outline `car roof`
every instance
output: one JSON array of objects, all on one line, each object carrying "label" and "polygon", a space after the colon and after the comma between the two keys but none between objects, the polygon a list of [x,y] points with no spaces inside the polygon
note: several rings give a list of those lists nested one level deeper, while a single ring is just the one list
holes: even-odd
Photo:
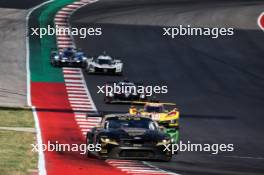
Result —
[{"label": "car roof", "polygon": [[99,55],[97,59],[109,60],[113,60],[111,59],[113,58],[107,55],[106,56],[104,55],[100,55],[100,57]]}]

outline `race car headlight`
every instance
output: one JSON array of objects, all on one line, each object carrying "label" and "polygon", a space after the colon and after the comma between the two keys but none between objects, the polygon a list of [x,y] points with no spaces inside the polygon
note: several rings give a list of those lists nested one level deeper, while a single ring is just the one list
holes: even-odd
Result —
[{"label": "race car headlight", "polygon": [[145,98],[145,96],[146,95],[142,94],[141,93],[140,98],[144,99],[142,98]]},{"label": "race car headlight", "polygon": [[177,119],[172,119],[174,120],[170,120],[171,125],[172,124],[176,124],[178,122]]},{"label": "race car headlight", "polygon": [[116,140],[108,138],[101,138],[102,143],[108,144],[119,145]]},{"label": "race car headlight", "polygon": [[66,62],[67,58],[65,57],[64,56],[61,60],[61,62]]},{"label": "race car headlight", "polygon": [[87,60],[87,57],[82,57],[83,60]]},{"label": "race car headlight", "polygon": [[53,57],[55,58],[53,59],[58,60],[59,58],[59,56],[57,55]]},{"label": "race car headlight", "polygon": [[174,143],[175,139],[173,137],[171,140],[171,143]]},{"label": "race car headlight", "polygon": [[157,146],[163,145],[167,145],[171,143],[171,139],[164,139],[160,141],[157,143]]}]

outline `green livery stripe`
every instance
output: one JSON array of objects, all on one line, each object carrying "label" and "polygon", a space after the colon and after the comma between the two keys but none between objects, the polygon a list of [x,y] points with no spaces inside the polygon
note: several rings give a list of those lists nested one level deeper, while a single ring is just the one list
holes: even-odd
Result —
[{"label": "green livery stripe", "polygon": [[46,35],[41,38],[35,35],[31,35],[32,31],[31,28],[47,28],[49,24],[50,26],[54,26],[54,17],[58,10],[59,10],[66,5],[71,4],[75,0],[54,0],[53,2],[49,3],[34,11],[30,16],[28,24],[29,30],[28,37],[29,35],[29,42],[30,62],[31,82],[64,82],[64,80],[61,68],[55,68],[51,66],[49,61],[50,57],[50,52],[52,48],[57,48],[56,43],[56,36],[54,35],[50,36]]}]

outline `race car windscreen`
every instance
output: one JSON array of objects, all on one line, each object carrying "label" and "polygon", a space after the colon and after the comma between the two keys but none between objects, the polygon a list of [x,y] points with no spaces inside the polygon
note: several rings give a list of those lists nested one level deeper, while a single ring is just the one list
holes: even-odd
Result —
[{"label": "race car windscreen", "polygon": [[154,130],[158,129],[154,122],[150,119],[144,118],[130,118],[114,117],[116,118],[111,118],[106,120],[105,123],[105,128],[108,129],[115,129],[130,128],[134,128],[145,129]]},{"label": "race car windscreen", "polygon": [[105,59],[97,59],[97,63],[101,65],[104,64],[108,64],[108,65],[112,63],[111,60]]},{"label": "race car windscreen", "polygon": [[164,111],[164,110],[163,106],[146,106],[144,110],[147,112],[155,112],[160,113]]},{"label": "race car windscreen", "polygon": [[72,57],[74,56],[74,52],[71,50],[66,50],[68,51],[64,51],[63,56],[67,58]]}]

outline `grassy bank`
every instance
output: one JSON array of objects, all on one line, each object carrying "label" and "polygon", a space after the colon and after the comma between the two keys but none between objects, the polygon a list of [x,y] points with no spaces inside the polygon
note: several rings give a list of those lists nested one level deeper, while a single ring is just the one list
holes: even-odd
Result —
[{"label": "grassy bank", "polygon": [[[31,152],[31,144],[35,144],[35,133],[3,130],[0,130],[0,175],[19,175],[32,174],[32,170],[37,170],[37,153]],[[34,127],[34,122],[32,112],[28,110],[12,110],[10,109],[4,110],[0,109],[0,127]]]}]

